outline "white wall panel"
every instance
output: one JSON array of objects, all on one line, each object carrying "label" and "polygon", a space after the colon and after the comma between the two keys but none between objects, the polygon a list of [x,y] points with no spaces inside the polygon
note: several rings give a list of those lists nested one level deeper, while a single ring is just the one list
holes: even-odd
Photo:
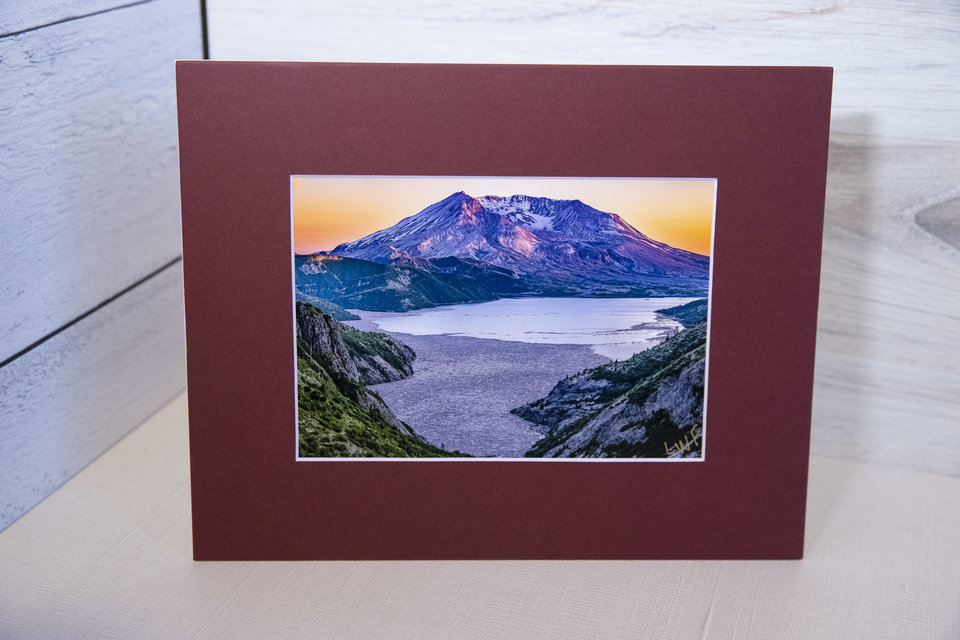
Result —
[{"label": "white wall panel", "polygon": [[183,341],[182,274],[179,262],[0,369],[0,529],[4,528],[70,478],[184,388],[185,359]]},{"label": "white wall panel", "polygon": [[201,57],[203,41],[197,0],[152,0],[148,2],[3,2],[0,33],[24,32],[0,37],[0,363],[0,530],[67,480],[184,387],[182,296],[180,271],[179,208],[174,59]]},{"label": "white wall panel", "polygon": [[0,39],[0,162],[3,174],[0,191],[0,362],[179,255],[179,204],[174,59],[201,56],[199,5],[195,0],[157,0]]},{"label": "white wall panel", "polygon": [[0,5],[0,37],[5,35],[43,27],[52,23],[78,19],[133,4],[140,4],[154,0],[51,0],[35,1],[25,0],[19,1],[11,0]]}]

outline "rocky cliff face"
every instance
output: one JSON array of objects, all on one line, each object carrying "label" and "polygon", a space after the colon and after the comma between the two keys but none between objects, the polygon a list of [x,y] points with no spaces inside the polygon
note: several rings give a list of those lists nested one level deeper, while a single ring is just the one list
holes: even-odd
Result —
[{"label": "rocky cliff face", "polygon": [[305,349],[310,357],[323,367],[332,375],[340,374],[359,383],[359,372],[343,340],[339,328],[341,324],[308,303],[297,302],[296,306],[297,336],[303,341]]},{"label": "rocky cliff face", "polygon": [[374,332],[362,331],[346,325],[339,325],[339,331],[350,357],[357,369],[360,382],[369,385],[395,381],[405,378],[413,373],[412,363],[416,356],[411,348],[388,335]]},{"label": "rocky cliff face", "polygon": [[377,384],[399,380],[413,374],[412,363],[417,355],[410,347],[385,334],[359,330],[334,320],[331,316],[308,304],[297,303],[297,320],[298,336],[303,340],[310,355],[331,372],[339,372],[351,379],[365,385]]},{"label": "rocky cliff face", "polygon": [[701,448],[705,362],[706,323],[704,319],[653,348],[638,354],[625,361],[596,367],[559,382],[547,397],[514,410],[516,415],[547,428],[547,435],[535,444],[527,456],[537,457],[699,457]]},{"label": "rocky cliff face", "polygon": [[[343,325],[328,315],[305,303],[297,303],[297,327],[303,353],[326,371],[341,390],[362,408],[374,414],[405,435],[416,435],[407,425],[398,419],[377,394],[367,389],[364,385],[401,379],[412,373],[411,363],[415,355],[410,348],[385,335],[374,334],[368,340],[373,341],[380,340],[392,350],[387,356],[396,362],[396,366],[390,364],[382,355],[371,348],[359,353],[356,347],[344,340],[344,333],[348,331],[363,334],[367,333]],[[356,343],[365,337],[352,335],[352,342]]]},{"label": "rocky cliff face", "polygon": [[463,455],[458,452],[448,452],[425,441],[409,426],[396,417],[379,395],[367,388],[367,384],[396,380],[411,374],[414,354],[409,347],[383,334],[361,331],[340,323],[311,305],[299,301],[296,308],[297,343],[299,456],[304,457],[442,457]]}]

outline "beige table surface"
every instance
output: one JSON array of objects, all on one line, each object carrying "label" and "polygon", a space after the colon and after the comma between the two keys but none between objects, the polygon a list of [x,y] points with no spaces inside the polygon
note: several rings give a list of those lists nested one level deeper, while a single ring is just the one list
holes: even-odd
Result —
[{"label": "beige table surface", "polygon": [[180,396],[0,536],[0,638],[159,638],[960,638],[960,478],[821,457],[811,458],[806,556],[802,561],[408,562],[246,562],[194,563],[191,556],[186,400]]}]

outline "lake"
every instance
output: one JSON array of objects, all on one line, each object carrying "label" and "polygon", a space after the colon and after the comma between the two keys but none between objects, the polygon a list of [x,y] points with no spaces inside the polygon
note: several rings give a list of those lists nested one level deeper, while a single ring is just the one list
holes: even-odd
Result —
[{"label": "lake", "polygon": [[403,380],[371,386],[398,416],[431,443],[479,456],[519,458],[544,434],[542,428],[511,414],[510,410],[543,397],[564,377],[652,347],[682,328],[679,323],[657,316],[656,311],[690,302],[696,298],[515,298],[482,303],[454,305],[400,313],[355,311],[362,319],[346,323],[361,329],[385,331],[415,350],[414,374]]},{"label": "lake", "polygon": [[622,360],[638,352],[654,346],[682,328],[678,322],[658,316],[655,311],[691,302],[697,298],[513,298],[481,303],[444,306],[401,313],[363,313],[385,332],[418,335],[449,335],[540,344],[589,345],[595,353],[610,359]]}]

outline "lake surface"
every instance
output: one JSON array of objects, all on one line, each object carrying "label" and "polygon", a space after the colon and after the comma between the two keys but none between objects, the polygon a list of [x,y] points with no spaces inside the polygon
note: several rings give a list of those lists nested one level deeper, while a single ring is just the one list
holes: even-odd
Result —
[{"label": "lake surface", "polygon": [[677,322],[658,316],[656,311],[690,302],[698,298],[513,298],[481,303],[453,305],[400,313],[364,313],[365,317],[387,332],[417,335],[448,335],[542,344],[589,345],[595,353],[611,359],[624,359],[659,343],[683,327]]},{"label": "lake surface", "polygon": [[413,375],[399,381],[371,386],[382,398],[396,415],[427,440],[450,450],[459,450],[473,455],[515,458],[522,457],[543,434],[543,429],[512,414],[510,410],[545,396],[559,380],[578,371],[605,363],[607,359],[595,353],[587,345],[538,344],[447,335],[416,335],[395,333],[394,337],[409,345],[417,354]]},{"label": "lake surface", "polygon": [[362,319],[346,323],[361,329],[384,331],[412,347],[417,354],[413,375],[403,380],[372,386],[399,418],[432,443],[476,455],[518,459],[544,434],[543,429],[512,414],[509,410],[543,397],[564,377],[652,347],[682,328],[678,322],[657,316],[656,311],[690,302],[696,298],[515,298],[482,303],[454,305],[401,313],[355,311]]}]

